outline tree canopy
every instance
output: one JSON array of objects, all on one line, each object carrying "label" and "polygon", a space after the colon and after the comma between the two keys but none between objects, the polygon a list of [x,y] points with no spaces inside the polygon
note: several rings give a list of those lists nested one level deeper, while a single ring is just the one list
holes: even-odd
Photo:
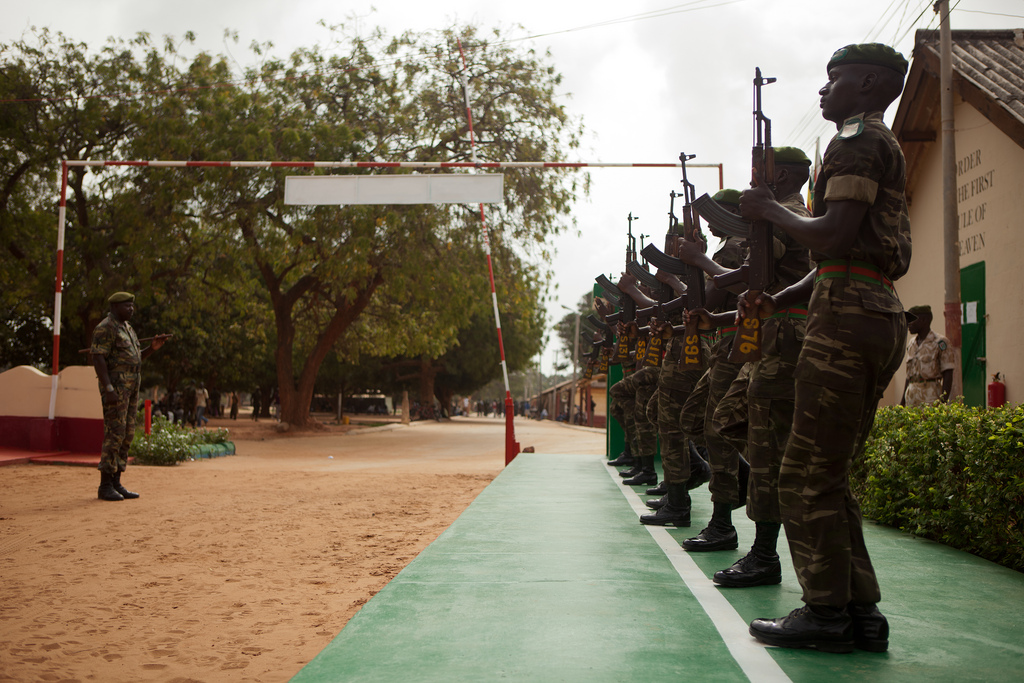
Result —
[{"label": "tree canopy", "polygon": [[[0,365],[41,359],[33,340],[45,338],[53,287],[53,241],[38,236],[54,234],[58,159],[233,161],[383,160],[388,161],[464,161],[472,159],[463,83],[469,86],[479,161],[558,160],[577,145],[581,128],[561,104],[560,79],[549,58],[472,27],[455,27],[439,33],[355,36],[336,26],[337,44],[299,49],[284,59],[272,56],[268,45],[252,45],[253,64],[239,71],[226,57],[201,52],[189,58],[171,38],[156,46],[148,35],[110,41],[98,51],[46,30],[0,47],[0,275],[13,284],[0,295],[6,322],[0,333]],[[368,356],[427,358],[446,367],[491,312],[480,218],[476,206],[448,205],[295,207],[283,204],[286,169],[72,167],[68,180],[61,364],[75,363],[106,308],[106,295],[121,288],[138,292],[137,326],[145,332],[172,331],[176,338],[147,364],[169,387],[193,377],[245,387],[261,383],[271,359],[285,421],[305,424],[321,365],[331,355],[349,361]],[[505,202],[486,211],[504,324],[523,336],[516,346],[534,353],[538,347],[543,270],[534,265],[545,253],[547,240],[567,225],[571,201],[586,188],[586,177],[567,171],[515,170],[505,174]],[[467,69],[460,62],[458,40],[466,47]]]}]

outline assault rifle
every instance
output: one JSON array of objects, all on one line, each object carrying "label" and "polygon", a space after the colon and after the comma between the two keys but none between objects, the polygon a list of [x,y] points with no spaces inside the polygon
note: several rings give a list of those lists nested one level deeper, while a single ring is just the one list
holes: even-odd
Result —
[{"label": "assault rifle", "polygon": [[[724,288],[740,283],[747,284],[747,299],[752,300],[774,282],[774,267],[772,225],[769,221],[746,221],[725,211],[705,194],[694,202],[697,211],[713,226],[726,234],[746,238],[749,254],[746,262],[739,269],[714,277],[716,287]],[[771,122],[762,111],[761,87],[775,82],[777,78],[764,78],[758,66],[753,83],[754,144],[752,150],[753,183],[758,178],[774,192],[775,165],[771,136]],[[730,362],[750,362],[761,358],[761,320],[757,316],[743,319],[729,358]]]},{"label": "assault rifle", "polygon": [[[684,152],[679,154],[682,170],[683,195],[672,192],[670,196],[669,231],[666,237],[666,252],[675,253],[675,244],[680,234],[686,241],[696,241],[700,235],[699,217],[693,206],[695,191],[694,185],[688,181],[686,162],[695,157]],[[668,273],[682,276],[686,289],[686,310],[693,310],[706,307],[704,274],[698,267],[687,265],[675,257],[661,251],[649,244],[644,250],[644,256],[652,264]],[[684,344],[682,362],[685,369],[699,367],[701,362],[699,332],[696,325],[688,322],[684,336]],[[684,199],[682,229],[674,213],[674,198],[682,195]]]}]

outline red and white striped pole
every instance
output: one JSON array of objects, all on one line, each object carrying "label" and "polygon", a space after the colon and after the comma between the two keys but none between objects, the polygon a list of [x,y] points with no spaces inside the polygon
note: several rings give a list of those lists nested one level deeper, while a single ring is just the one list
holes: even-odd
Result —
[{"label": "red and white striped pole", "polygon": [[61,185],[58,209],[58,228],[56,262],[55,293],[53,323],[53,348],[51,386],[51,393],[48,412],[48,417],[51,421],[55,419],[55,409],[58,385],[59,367],[59,356],[62,298],[63,263],[64,251],[66,211],[66,200],[68,173],[68,161],[63,161],[61,165]]},{"label": "red and white striped pole", "polygon": [[[506,466],[519,454],[520,444],[515,440],[514,427],[514,406],[511,392],[501,327],[500,316],[497,301],[491,251],[483,203],[479,203],[479,208],[483,240],[488,271],[491,295],[500,355],[500,362],[503,374],[506,393],[504,404],[506,425],[505,444],[505,462]],[[471,158],[476,164],[475,139],[470,101],[469,83],[467,74],[468,66],[461,40],[457,40],[463,67],[461,75],[470,140]]]}]

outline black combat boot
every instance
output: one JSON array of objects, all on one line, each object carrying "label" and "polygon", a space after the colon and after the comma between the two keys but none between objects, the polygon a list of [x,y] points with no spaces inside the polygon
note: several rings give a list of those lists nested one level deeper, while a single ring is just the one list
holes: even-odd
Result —
[{"label": "black combat boot", "polygon": [[750,623],[749,632],[757,640],[770,645],[792,648],[813,648],[824,652],[849,653],[854,649],[854,634],[853,619],[845,608],[811,605],[806,605],[779,619],[757,619]]},{"label": "black combat boot", "polygon": [[121,501],[125,498],[114,488],[113,479],[113,475],[105,472],[101,471],[101,483],[98,489],[98,498],[102,500],[113,501]]},{"label": "black combat boot", "polygon": [[738,539],[735,527],[731,524],[731,515],[732,505],[728,503],[722,503],[714,502],[713,507],[713,514],[708,526],[695,537],[682,541],[681,546],[688,551],[707,551],[732,550],[738,548]]},{"label": "black combat boot", "polygon": [[658,480],[657,472],[654,467],[654,456],[645,456],[640,459],[640,471],[635,474],[631,477],[624,480],[623,483],[630,486],[657,484]]},{"label": "black combat boot", "polygon": [[691,502],[685,483],[668,483],[668,491],[665,496],[665,504],[659,507],[655,513],[640,516],[640,523],[647,525],[689,527],[691,523]]},{"label": "black combat boot", "polygon": [[614,459],[609,461],[608,465],[617,467],[618,466],[631,466],[635,464],[635,461],[630,448],[629,440],[627,439],[624,445],[623,451]]},{"label": "black combat boot", "polygon": [[690,473],[687,485],[688,490],[692,490],[702,485],[710,480],[711,476],[711,470],[710,466],[692,442],[689,443],[690,457]]},{"label": "black combat boot", "polygon": [[140,497],[140,494],[128,490],[122,486],[120,481],[122,472],[118,471],[116,474],[112,475],[113,485],[114,490],[124,498],[122,499],[136,499]]},{"label": "black combat boot", "polygon": [[619,471],[619,476],[626,479],[634,477],[643,471],[642,462],[642,458],[637,458],[634,465],[628,469]]},{"label": "black combat boot", "polygon": [[668,492],[667,485],[667,481],[663,480],[657,484],[657,486],[649,488],[645,492],[646,495],[659,496],[663,496]]},{"label": "black combat boot", "polygon": [[713,581],[721,586],[734,587],[745,587],[763,585],[773,585],[781,583],[781,565],[776,549],[778,536],[781,525],[777,523],[765,522],[757,522],[755,540],[749,553],[727,569],[714,573]]},{"label": "black combat boot", "polygon": [[667,503],[667,493],[663,497],[647,500],[646,503],[647,507],[656,510],[660,508]]},{"label": "black combat boot", "polygon": [[888,647],[889,628],[886,618],[880,612],[875,604],[856,605],[852,603],[846,608],[853,621],[853,634],[855,647],[862,650],[872,652],[885,652]]}]

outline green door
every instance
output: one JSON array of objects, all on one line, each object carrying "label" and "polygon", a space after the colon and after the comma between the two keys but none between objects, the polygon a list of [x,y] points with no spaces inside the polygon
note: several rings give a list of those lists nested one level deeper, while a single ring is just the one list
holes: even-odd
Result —
[{"label": "green door", "polygon": [[987,378],[985,359],[986,354],[985,331],[986,318],[985,311],[985,262],[980,262],[961,269],[962,333],[962,357],[964,402],[967,406],[985,407]]}]

